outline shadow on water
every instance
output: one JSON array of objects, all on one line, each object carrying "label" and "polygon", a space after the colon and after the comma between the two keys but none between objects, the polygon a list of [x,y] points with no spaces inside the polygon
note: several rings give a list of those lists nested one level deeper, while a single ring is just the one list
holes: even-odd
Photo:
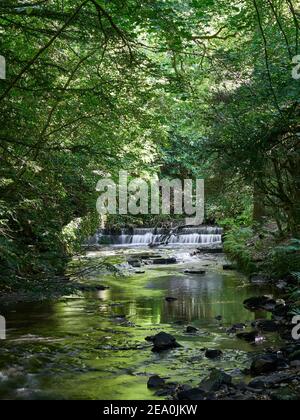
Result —
[{"label": "shadow on water", "polygon": [[[0,398],[23,399],[54,398],[61,399],[160,399],[146,388],[148,377],[152,374],[158,374],[182,383],[198,384],[214,366],[241,375],[240,369],[248,367],[251,353],[271,344],[277,339],[275,335],[267,335],[259,347],[240,341],[226,333],[226,329],[233,324],[243,322],[248,324],[256,318],[267,317],[265,313],[255,314],[247,311],[241,303],[250,296],[271,292],[249,286],[244,277],[235,272],[226,273],[221,271],[222,257],[216,256],[207,264],[206,275],[187,275],[182,272],[190,263],[164,267],[146,268],[146,273],[118,278],[96,274],[93,279],[109,285],[110,289],[93,293],[86,293],[80,296],[69,296],[57,302],[27,303],[14,304],[0,309],[7,320],[7,341],[0,341]],[[182,347],[155,355],[144,338],[163,330],[175,335]],[[209,362],[204,356],[203,348],[218,348],[223,350],[223,359]],[[196,335],[185,334],[186,325],[192,325],[200,329]],[[167,295],[178,299],[173,302],[166,302]],[[203,267],[204,261],[199,261],[198,265]],[[222,315],[222,321],[215,320]]]}]

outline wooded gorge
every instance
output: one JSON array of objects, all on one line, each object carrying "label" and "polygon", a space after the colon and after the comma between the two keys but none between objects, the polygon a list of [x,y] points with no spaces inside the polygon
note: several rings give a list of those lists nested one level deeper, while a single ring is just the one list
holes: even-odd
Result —
[{"label": "wooded gorge", "polygon": [[62,257],[74,246],[73,232],[64,234],[69,223],[81,217],[80,239],[94,230],[98,221],[95,212],[95,190],[97,171],[113,174],[125,166],[132,173],[144,176],[152,172],[203,177],[213,184],[207,205],[208,219],[219,221],[225,218],[240,219],[243,224],[251,224],[251,208],[254,194],[254,216],[257,222],[265,215],[275,220],[280,230],[299,235],[299,80],[292,78],[293,59],[299,52],[299,9],[292,1],[267,1],[251,0],[238,3],[223,1],[126,1],[100,2],[96,0],[83,2],[65,1],[2,1],[1,6],[1,53],[7,62],[7,79],[1,83],[1,264],[5,271],[25,275],[61,268]]},{"label": "wooded gorge", "polygon": [[[0,0],[0,54],[6,62],[6,75],[0,81],[0,291],[3,296],[13,292],[47,289],[52,280],[65,278],[70,261],[82,253],[82,245],[93,236],[102,223],[96,210],[97,182],[102,177],[110,176],[117,182],[120,170],[126,170],[132,176],[148,180],[152,177],[205,179],[205,224],[224,228],[224,251],[239,270],[248,275],[262,275],[275,280],[288,280],[288,294],[294,314],[299,314],[300,240],[300,7],[296,0],[79,0]],[[107,227],[111,229],[174,227],[181,217],[157,215],[113,215],[108,217]]]}]

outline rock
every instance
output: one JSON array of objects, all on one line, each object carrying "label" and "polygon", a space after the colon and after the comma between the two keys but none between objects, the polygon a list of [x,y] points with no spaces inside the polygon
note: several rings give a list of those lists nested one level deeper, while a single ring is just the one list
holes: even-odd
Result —
[{"label": "rock", "polygon": [[237,336],[238,339],[241,339],[251,343],[255,342],[256,338],[259,334],[258,335],[258,331],[250,331],[252,332],[248,332],[238,333]]},{"label": "rock", "polygon": [[239,330],[242,330],[246,328],[246,325],[241,323],[239,324],[235,324],[230,328],[225,331],[229,334],[237,334],[235,333]]},{"label": "rock", "polygon": [[214,254],[218,254],[223,253],[223,248],[212,248],[204,247],[202,248],[197,248],[197,253],[203,253]]},{"label": "rock", "polygon": [[273,315],[279,317],[286,317],[291,309],[288,305],[282,304],[276,304],[272,312],[273,312]]},{"label": "rock", "polygon": [[199,388],[193,388],[193,389],[182,391],[178,393],[177,394],[177,399],[181,401],[202,401],[206,399],[206,392],[203,390]]},{"label": "rock", "polygon": [[156,336],[148,336],[144,339],[148,342],[153,342],[154,341],[154,337]]},{"label": "rock", "polygon": [[199,387],[206,392],[211,392],[220,390],[223,385],[225,385],[230,386],[232,383],[232,379],[230,375],[226,374],[226,373],[216,369],[214,369],[211,373],[209,377],[205,379],[200,383]]},{"label": "rock", "polygon": [[158,352],[170,349],[172,349],[180,347],[180,346],[176,341],[175,337],[171,335],[164,332],[160,332],[160,333],[154,336],[152,341],[154,346],[152,350],[154,352]]},{"label": "rock", "polygon": [[155,376],[150,377],[148,381],[147,386],[150,389],[158,389],[164,387],[165,383],[165,381],[164,379],[159,377],[160,376],[155,375]]},{"label": "rock", "polygon": [[171,297],[167,297],[164,299],[168,302],[173,302],[179,300],[177,298]]},{"label": "rock", "polygon": [[197,333],[198,331],[198,329],[192,326],[188,326],[186,329],[186,333],[193,334]]},{"label": "rock", "polygon": [[205,357],[209,359],[216,359],[222,357],[223,354],[221,350],[217,350],[208,349],[205,353]]},{"label": "rock", "polygon": [[183,387],[176,383],[166,383],[163,387],[156,392],[155,395],[164,397],[169,396],[173,396],[175,395],[177,390]]},{"label": "rock", "polygon": [[227,271],[232,270],[236,270],[237,268],[235,265],[231,264],[224,264],[223,266],[223,270]]},{"label": "rock", "polygon": [[231,327],[236,329],[239,330],[244,330],[242,329],[246,328],[246,324],[242,323],[239,323],[235,324]]},{"label": "rock", "polygon": [[128,262],[128,264],[134,268],[140,268],[142,265],[141,261],[136,259],[129,259]]},{"label": "rock", "polygon": [[78,290],[79,290],[83,292],[102,291],[110,289],[109,288],[108,286],[98,285],[78,285]]},{"label": "rock", "polygon": [[279,326],[275,321],[269,320],[257,320],[252,323],[252,325],[254,328],[258,328],[260,330],[264,332],[274,332],[278,331],[280,327]]},{"label": "rock", "polygon": [[184,270],[185,275],[186,274],[199,275],[205,275],[206,273],[206,271],[202,270],[191,269],[188,269]]},{"label": "rock", "polygon": [[262,376],[255,378],[250,382],[248,386],[252,388],[259,389],[272,388],[282,383],[291,383],[297,376],[298,375],[294,375],[289,372],[285,373],[285,372],[280,373],[276,372],[266,376]]},{"label": "rock", "polygon": [[141,270],[137,270],[136,269],[135,274],[145,274],[145,271]]},{"label": "rock", "polygon": [[250,370],[252,375],[259,375],[276,371],[278,367],[278,359],[277,355],[267,354],[265,355],[259,356],[255,359],[253,361]]},{"label": "rock", "polygon": [[177,263],[177,259],[174,257],[170,257],[172,258],[156,258],[152,260],[151,259],[152,264],[156,265],[160,265],[175,264]]},{"label": "rock", "polygon": [[246,308],[252,311],[263,310],[270,311],[274,310],[274,309],[276,305],[276,301],[266,296],[260,296],[258,297],[253,297],[246,300],[243,303]]},{"label": "rock", "polygon": [[220,315],[218,316],[217,316],[214,318],[218,321],[222,321],[223,319],[224,318]]},{"label": "rock", "polygon": [[257,377],[259,378],[254,378],[248,385],[249,387],[254,389],[258,389],[262,390],[262,389],[266,388],[266,378],[264,377]]},{"label": "rock", "polygon": [[162,258],[162,255],[158,254],[148,253],[150,254],[142,254],[138,255],[138,258],[142,260],[147,260],[145,261],[152,259],[158,258]]}]

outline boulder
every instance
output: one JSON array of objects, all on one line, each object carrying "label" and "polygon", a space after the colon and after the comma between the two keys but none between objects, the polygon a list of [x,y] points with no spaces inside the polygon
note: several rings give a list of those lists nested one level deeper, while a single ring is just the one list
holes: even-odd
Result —
[{"label": "boulder", "polygon": [[221,358],[223,354],[221,350],[217,350],[209,349],[205,351],[205,357],[209,359],[214,359]]},{"label": "boulder", "polygon": [[165,383],[165,380],[157,375],[153,376],[151,376],[148,381],[147,386],[150,389],[158,389],[164,387]]},{"label": "boulder", "polygon": [[172,349],[180,347],[180,346],[176,341],[175,337],[171,335],[164,332],[160,332],[160,333],[154,336],[152,341],[154,346],[152,350],[154,352],[160,352],[165,350]]},{"label": "boulder", "polygon": [[246,308],[252,311],[263,310],[269,311],[273,311],[276,305],[276,301],[267,296],[261,296],[257,297],[253,297],[245,300],[243,303]]},{"label": "boulder", "polygon": [[256,336],[257,338],[259,334],[258,331],[250,331],[252,332],[248,332],[238,333],[236,338],[244,340],[248,342],[252,343],[256,341]]},{"label": "boulder", "polygon": [[250,382],[248,386],[252,388],[259,389],[272,388],[277,386],[281,384],[282,383],[291,383],[296,377],[297,379],[297,375],[294,375],[289,372],[276,372],[266,376],[262,376],[255,378]]},{"label": "boulder", "polygon": [[197,333],[198,331],[198,329],[192,326],[187,326],[186,331],[186,333],[193,334]]},{"label": "boulder", "polygon": [[287,317],[291,309],[291,307],[287,305],[283,304],[276,304],[272,312],[274,316],[279,317]]},{"label": "boulder", "polygon": [[270,354],[266,354],[266,355],[259,356],[253,360],[250,370],[252,375],[260,375],[266,373],[274,372],[277,370],[279,362],[277,355]]},{"label": "boulder", "polygon": [[225,385],[230,386],[232,383],[232,377],[224,372],[216,369],[213,369],[209,377],[205,379],[200,383],[199,387],[206,392],[212,392],[220,390],[224,384]]},{"label": "boulder", "polygon": [[257,320],[256,322],[255,320],[252,324],[253,327],[258,329],[264,332],[276,332],[278,331],[280,327],[279,326],[275,321],[269,320]]}]

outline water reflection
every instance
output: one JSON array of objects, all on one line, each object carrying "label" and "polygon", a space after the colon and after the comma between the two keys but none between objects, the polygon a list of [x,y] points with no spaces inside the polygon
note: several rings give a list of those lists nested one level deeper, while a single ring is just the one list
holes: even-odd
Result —
[{"label": "water reflection", "polygon": [[[111,287],[106,290],[66,298],[55,303],[17,304],[0,309],[7,320],[8,340],[0,343],[0,398],[22,398],[31,399],[43,396],[61,398],[114,399],[152,399],[153,395],[146,386],[148,376],[155,373],[170,376],[173,380],[198,383],[211,367],[217,366],[228,369],[247,366],[249,358],[248,352],[255,350],[252,346],[226,334],[226,327],[238,322],[252,321],[257,315],[246,310],[241,302],[252,295],[262,294],[265,290],[253,290],[245,284],[244,278],[236,273],[220,273],[214,265],[210,267],[205,275],[185,275],[181,266],[150,269],[143,275],[136,275],[126,278],[106,277],[100,280]],[[182,345],[180,349],[161,355],[154,354],[147,348],[135,350],[145,344],[145,337],[162,330],[174,334]],[[219,361],[209,361],[202,356],[200,351],[202,347],[222,348],[225,357]],[[191,336],[184,333],[186,324],[193,324],[199,328],[201,335]],[[165,302],[166,295],[178,298],[173,303]],[[20,388],[27,390],[25,396],[18,393]],[[222,323],[216,320],[216,316],[222,316]],[[261,345],[270,345],[268,340]],[[260,319],[267,314],[259,314]],[[2,381],[7,377],[11,379]]]}]

